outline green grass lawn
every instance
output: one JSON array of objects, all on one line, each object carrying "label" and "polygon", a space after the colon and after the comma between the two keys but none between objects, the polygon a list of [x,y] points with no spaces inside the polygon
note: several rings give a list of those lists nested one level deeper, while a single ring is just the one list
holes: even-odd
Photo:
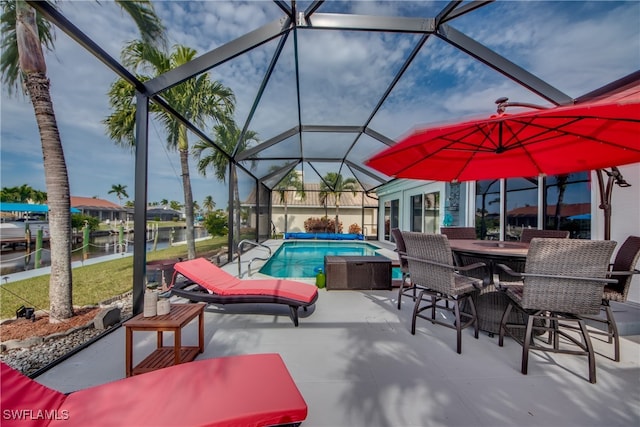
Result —
[{"label": "green grass lawn", "polygon": [[[74,268],[72,273],[73,287],[73,306],[94,305],[109,298],[120,295],[133,289],[133,256],[125,258]],[[21,305],[49,311],[49,274],[28,279],[4,284],[0,287],[0,319],[15,317],[15,312]],[[147,261],[167,259],[187,258],[187,245],[177,245],[172,247],[147,253]],[[197,256],[207,257],[213,255],[221,247],[227,245],[227,237],[218,237],[196,242],[196,248]]]}]

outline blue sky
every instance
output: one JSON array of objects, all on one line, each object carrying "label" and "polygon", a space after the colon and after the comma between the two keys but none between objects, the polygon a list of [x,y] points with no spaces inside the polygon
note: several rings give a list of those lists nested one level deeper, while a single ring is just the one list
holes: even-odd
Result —
[{"label": "blue sky", "polygon": [[[449,24],[477,40],[574,98],[640,69],[640,2],[541,2],[499,1]],[[101,122],[109,113],[107,92],[115,74],[58,30],[54,53],[46,53],[53,100],[68,165],[72,196],[100,197],[117,202],[116,196],[107,194],[113,184],[126,185],[132,199],[134,186],[134,159],[132,153],[109,140]],[[299,31],[302,118],[309,124],[362,124],[418,37],[398,34],[331,31]],[[496,110],[493,101],[501,96],[525,102],[547,102],[435,38],[423,49],[370,124],[373,129],[395,139],[417,126],[491,114]],[[168,30],[169,45],[184,44],[203,54],[283,15],[280,9],[270,1],[240,2],[207,1],[199,2],[162,1],[154,4]],[[1,187],[26,184],[46,192],[40,144],[32,108],[25,96],[9,97],[3,87],[0,112]],[[134,26],[112,2],[59,1],[62,13],[117,59],[124,44],[137,36]],[[265,140],[297,124],[291,40],[289,40],[250,127]],[[274,49],[273,42],[215,68],[210,76],[233,89],[237,99],[236,121],[243,125]],[[161,124],[150,121],[149,201],[183,200],[178,154],[166,149]],[[446,2],[386,2],[326,2],[318,12],[351,12],[366,15],[435,16]],[[192,161],[191,170],[195,200],[200,202],[211,194],[219,207],[226,208],[226,186],[212,178],[199,176]],[[320,135],[309,136],[309,144],[321,150],[341,142],[338,134],[324,145]],[[363,158],[375,152],[353,153]],[[297,2],[302,9],[310,2]]]}]

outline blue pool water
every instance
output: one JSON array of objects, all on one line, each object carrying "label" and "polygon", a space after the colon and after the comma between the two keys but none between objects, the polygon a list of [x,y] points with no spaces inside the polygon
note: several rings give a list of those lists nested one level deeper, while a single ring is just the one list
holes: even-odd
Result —
[{"label": "blue pool water", "polygon": [[[319,267],[324,269],[324,256],[381,256],[376,252],[379,248],[371,244],[360,242],[307,241],[292,241],[283,243],[264,266],[258,272],[274,277],[291,278],[315,278]],[[394,267],[393,278],[402,276]]]}]

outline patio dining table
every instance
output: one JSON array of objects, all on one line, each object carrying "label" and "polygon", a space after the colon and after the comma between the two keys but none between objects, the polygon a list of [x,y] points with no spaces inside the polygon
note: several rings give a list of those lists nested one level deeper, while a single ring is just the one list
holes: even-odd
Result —
[{"label": "patio dining table", "polygon": [[[463,266],[478,262],[484,262],[489,268],[490,284],[484,288],[472,294],[478,317],[479,329],[488,332],[490,336],[499,332],[501,319],[509,300],[508,296],[498,288],[500,282],[506,282],[515,280],[505,273],[498,271],[497,264],[505,264],[515,271],[524,272],[524,266],[529,247],[529,243],[477,240],[450,240],[449,243],[453,253],[456,263]],[[511,311],[509,322],[524,323],[524,319],[521,314]],[[487,271],[477,270],[475,277],[481,278]],[[470,275],[474,275],[472,270]],[[463,307],[464,311],[468,307]]]}]

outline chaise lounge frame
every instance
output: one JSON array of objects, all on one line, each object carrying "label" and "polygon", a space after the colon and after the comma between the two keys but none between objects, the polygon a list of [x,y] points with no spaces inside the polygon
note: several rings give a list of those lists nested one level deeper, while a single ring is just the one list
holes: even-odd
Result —
[{"label": "chaise lounge frame", "polygon": [[[318,295],[317,290],[314,286],[314,296],[307,300],[290,298],[273,292],[272,286],[266,286],[263,293],[254,293],[223,295],[214,290],[219,289],[225,289],[229,284],[224,281],[234,279],[236,280],[230,284],[232,288],[235,283],[248,282],[255,284],[270,284],[276,281],[284,285],[296,287],[300,286],[309,287],[313,285],[290,280],[278,279],[240,279],[230,275],[204,258],[176,263],[175,270],[172,280],[171,289],[172,295],[184,298],[192,302],[200,302],[223,305],[230,304],[276,304],[287,305],[290,310],[290,316],[296,328],[299,324],[298,308],[303,308],[304,312],[317,301]],[[221,283],[205,283],[188,267],[194,264],[209,269],[219,270],[218,274],[222,275]],[[178,275],[182,276],[187,280],[178,280]]]}]

